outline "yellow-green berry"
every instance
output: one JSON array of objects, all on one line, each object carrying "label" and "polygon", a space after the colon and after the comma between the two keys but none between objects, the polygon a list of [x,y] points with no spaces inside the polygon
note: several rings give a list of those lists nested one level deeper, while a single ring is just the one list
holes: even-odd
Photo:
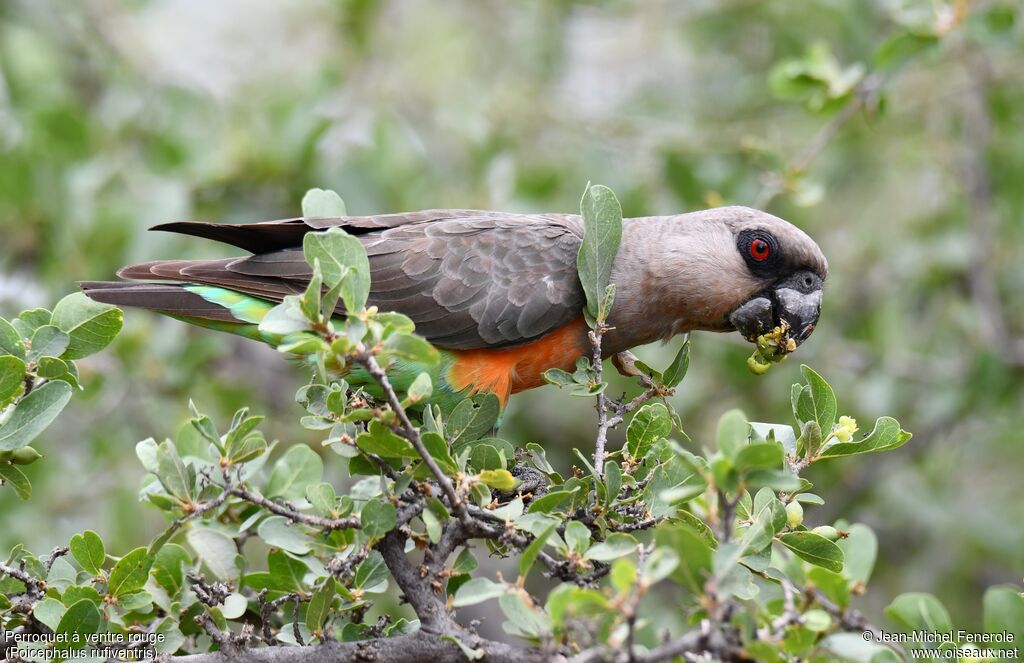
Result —
[{"label": "yellow-green berry", "polygon": [[802,524],[804,515],[802,506],[798,501],[793,501],[786,505],[787,524],[792,528],[795,528]]},{"label": "yellow-green berry", "polygon": [[832,541],[834,541],[840,538],[840,533],[835,527],[825,525],[827,526],[819,526],[812,529],[812,533],[816,534]]},{"label": "yellow-green berry", "polygon": [[28,465],[43,457],[38,451],[31,447],[24,447],[14,451],[10,459],[11,462],[16,465]]}]

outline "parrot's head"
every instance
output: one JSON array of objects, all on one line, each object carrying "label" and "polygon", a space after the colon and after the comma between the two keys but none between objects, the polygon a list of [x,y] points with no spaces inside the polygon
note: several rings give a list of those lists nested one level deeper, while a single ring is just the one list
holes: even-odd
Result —
[{"label": "parrot's head", "polygon": [[723,207],[671,216],[634,218],[623,226],[623,238],[611,279],[618,288],[609,323],[621,332],[609,337],[609,346],[616,351],[695,330],[722,332],[738,331],[750,341],[781,326],[794,345],[806,340],[817,325],[828,266],[826,259],[815,242],[801,230],[777,217],[748,207]]},{"label": "parrot's head", "polygon": [[780,326],[797,345],[807,339],[814,329],[820,313],[824,282],[827,276],[827,262],[818,245],[804,232],[780,218],[749,208],[722,208],[731,212],[725,223],[730,230],[734,254],[732,264],[735,274],[732,285],[741,300],[727,316],[728,324],[749,340]]}]

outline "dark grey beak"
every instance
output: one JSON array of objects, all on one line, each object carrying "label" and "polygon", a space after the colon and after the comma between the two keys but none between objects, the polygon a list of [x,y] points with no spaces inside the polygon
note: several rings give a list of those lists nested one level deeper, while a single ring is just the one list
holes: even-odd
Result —
[{"label": "dark grey beak", "polygon": [[813,331],[819,318],[823,291],[821,278],[812,272],[799,272],[780,281],[773,287],[749,300],[730,315],[729,320],[733,325],[746,339],[753,341],[760,335],[770,331],[785,322],[789,330],[789,336],[799,345],[808,338]]}]

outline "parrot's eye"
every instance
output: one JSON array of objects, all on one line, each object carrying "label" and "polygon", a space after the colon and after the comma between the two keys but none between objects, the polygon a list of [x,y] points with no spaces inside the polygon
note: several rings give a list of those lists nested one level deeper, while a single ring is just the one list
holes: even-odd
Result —
[{"label": "parrot's eye", "polygon": [[763,261],[769,258],[771,249],[768,242],[761,238],[754,238],[750,244],[749,251],[751,257],[758,261]]},{"label": "parrot's eye", "polygon": [[784,254],[774,235],[763,229],[750,229],[741,231],[737,238],[737,249],[753,273],[763,276],[774,274],[778,268]]}]

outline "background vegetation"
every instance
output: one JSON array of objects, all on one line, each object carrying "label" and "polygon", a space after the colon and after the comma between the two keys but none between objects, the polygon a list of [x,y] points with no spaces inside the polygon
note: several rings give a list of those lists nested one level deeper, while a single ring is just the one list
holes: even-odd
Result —
[{"label": "background vegetation", "polygon": [[[0,10],[0,314],[53,303],[77,280],[106,278],[125,261],[209,253],[204,243],[143,233],[145,226],[175,218],[248,221],[293,215],[309,186],[335,187],[355,214],[438,207],[574,211],[586,180],[602,181],[619,193],[626,216],[668,213],[728,203],[761,206],[802,226],[820,242],[832,266],[821,324],[798,358],[828,375],[848,412],[865,421],[890,413],[915,434],[914,443],[895,452],[811,468],[807,478],[830,489],[821,522],[839,516],[873,526],[883,547],[865,611],[872,615],[903,590],[928,590],[941,597],[959,627],[977,627],[982,589],[1024,576],[1024,501],[1019,498],[1021,386],[1024,272],[1017,249],[1024,238],[1022,28],[1016,2],[958,2],[433,3],[381,2],[57,2],[7,0]],[[244,402],[269,415],[265,433],[303,443],[287,425],[298,412],[292,396],[305,375],[268,349],[131,311],[113,349],[79,363],[85,391],[36,445],[49,458],[28,468],[35,487],[32,509],[16,510],[13,491],[0,491],[0,549],[19,541],[42,552],[87,527],[99,530],[110,549],[127,550],[162,529],[162,517],[138,504],[137,440],[174,430],[186,417],[189,396],[220,422]],[[750,349],[735,338],[695,335],[690,374],[673,402],[695,439],[712,439],[717,417],[731,405],[774,420],[783,420],[800,361],[783,363],[761,379],[748,374],[744,361]],[[503,434],[518,441],[545,440],[554,458],[592,440],[590,401],[553,398],[547,389],[513,399]],[[674,349],[651,347],[638,354],[665,366]]]}]

